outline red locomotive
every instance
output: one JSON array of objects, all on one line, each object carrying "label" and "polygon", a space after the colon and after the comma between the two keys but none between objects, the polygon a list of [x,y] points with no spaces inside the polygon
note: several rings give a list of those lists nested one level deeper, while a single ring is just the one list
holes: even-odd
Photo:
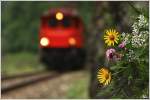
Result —
[{"label": "red locomotive", "polygon": [[83,39],[83,34],[84,30],[82,21],[78,14],[76,10],[72,9],[68,9],[63,8],[59,9],[52,9],[50,10],[45,14],[41,17],[41,23],[39,37],[40,43],[39,48],[40,46],[41,61],[49,65],[49,68],[56,67],[54,68],[58,68],[59,65],[59,68],[65,69],[64,67],[72,69],[72,67],[72,66],[76,66],[73,69],[77,69],[75,68],[79,66],[81,67],[83,64],[85,59],[85,55]]}]

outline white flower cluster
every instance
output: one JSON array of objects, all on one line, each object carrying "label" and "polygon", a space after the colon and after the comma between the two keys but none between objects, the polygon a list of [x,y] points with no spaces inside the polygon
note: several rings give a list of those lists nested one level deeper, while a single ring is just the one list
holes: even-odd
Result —
[{"label": "white flower cluster", "polygon": [[144,16],[142,15],[141,14],[138,18],[139,20],[132,25],[133,28],[132,33],[133,35],[131,41],[133,47],[138,47],[145,46],[146,41],[148,37],[149,32],[145,30],[140,30],[141,28],[146,29],[148,26],[148,22]]},{"label": "white flower cluster", "polygon": [[124,31],[121,35],[124,40],[125,44],[129,44],[130,42],[129,37],[130,37],[129,33],[124,33]]},{"label": "white flower cluster", "polygon": [[142,48],[146,46],[148,43],[148,41],[147,41],[149,37],[149,33],[148,28],[149,24],[147,19],[146,21],[146,18],[142,15],[141,14],[138,18],[138,19],[132,26],[133,30],[132,28],[132,33],[130,34],[126,33],[122,33],[121,35],[127,46],[128,44],[131,45],[131,48],[129,48],[128,47],[128,52],[126,54],[127,58],[128,56],[128,61],[137,60],[139,60],[139,58],[135,53],[134,49],[132,49],[132,48],[136,48],[138,49],[139,47],[143,47]]},{"label": "white flower cluster", "polygon": [[139,18],[138,22],[138,26],[141,27],[147,27],[148,25],[146,18],[142,15],[141,15],[137,18]]},{"label": "white flower cluster", "polygon": [[147,35],[143,34],[138,34],[140,35],[133,35],[131,40],[132,46],[137,48],[140,47],[147,45],[144,43],[146,43]]},{"label": "white flower cluster", "polygon": [[138,34],[139,32],[138,23],[136,21],[132,26],[133,30],[132,31],[133,34]]},{"label": "white flower cluster", "polygon": [[129,63],[130,61],[139,59],[136,55],[133,50],[129,50],[127,54],[126,55],[128,58]]},{"label": "white flower cluster", "polygon": [[148,25],[149,25],[147,20],[143,15],[139,15],[138,19],[139,20],[132,25],[133,31],[132,29],[132,34],[139,34],[139,30],[142,28],[148,27]]}]

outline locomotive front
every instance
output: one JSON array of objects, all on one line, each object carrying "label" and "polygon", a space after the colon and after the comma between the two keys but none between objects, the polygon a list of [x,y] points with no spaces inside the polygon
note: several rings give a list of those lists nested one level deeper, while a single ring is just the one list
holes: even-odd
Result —
[{"label": "locomotive front", "polygon": [[40,56],[42,62],[47,65],[47,68],[52,69],[52,68],[59,69],[75,69],[83,67],[84,62],[85,58],[85,54],[83,36],[83,24],[81,19],[78,15],[76,10],[60,9],[51,9],[49,12],[41,17],[41,23],[39,36],[39,40]]}]

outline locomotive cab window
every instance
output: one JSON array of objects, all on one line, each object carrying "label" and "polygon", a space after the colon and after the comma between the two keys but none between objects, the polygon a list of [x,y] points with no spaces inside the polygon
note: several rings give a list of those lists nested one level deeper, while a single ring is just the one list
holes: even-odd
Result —
[{"label": "locomotive cab window", "polygon": [[65,17],[62,21],[62,26],[64,27],[68,27],[72,26],[72,22],[71,18],[67,17]]},{"label": "locomotive cab window", "polygon": [[49,24],[48,22],[49,26],[50,27],[57,27],[58,23],[57,19],[54,17],[50,17]]}]

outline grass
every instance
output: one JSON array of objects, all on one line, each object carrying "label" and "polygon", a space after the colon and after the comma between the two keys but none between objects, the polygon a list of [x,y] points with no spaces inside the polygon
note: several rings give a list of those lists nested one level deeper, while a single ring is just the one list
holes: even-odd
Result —
[{"label": "grass", "polygon": [[1,72],[3,76],[3,74],[6,75],[11,75],[23,73],[36,71],[43,70],[44,70],[44,69],[43,65],[39,62],[38,57],[38,53],[37,55],[30,53],[24,52],[20,52],[22,53],[8,54],[6,55],[2,58],[1,63]]},{"label": "grass", "polygon": [[86,76],[81,79],[76,81],[75,81],[68,91],[67,97],[65,98],[72,99],[80,99],[78,98],[83,99],[88,99],[89,97],[88,98],[88,93],[89,89],[88,91],[89,81],[89,74],[86,74],[88,75],[84,75]]}]

